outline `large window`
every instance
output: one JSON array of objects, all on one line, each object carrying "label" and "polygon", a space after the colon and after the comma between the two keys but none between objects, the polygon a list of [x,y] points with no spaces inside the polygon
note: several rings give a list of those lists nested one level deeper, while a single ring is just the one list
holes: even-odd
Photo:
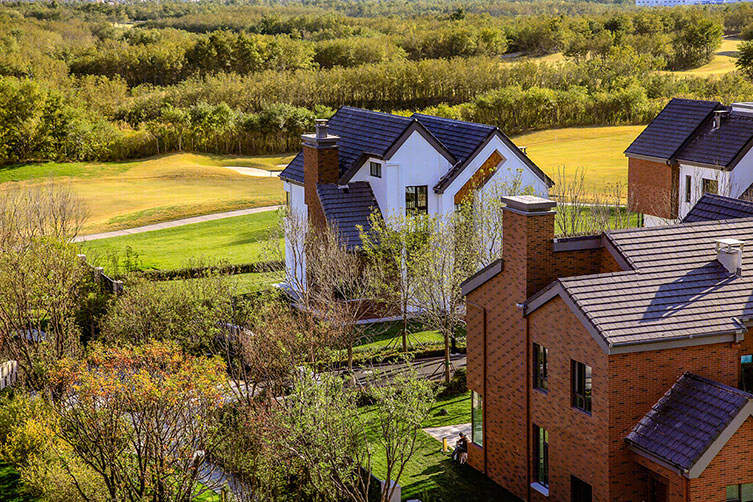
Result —
[{"label": "large window", "polygon": [[747,484],[743,484],[737,485],[727,486],[726,491],[726,502],[753,502],[753,483],[749,483]]},{"label": "large window", "polygon": [[483,400],[482,396],[474,391],[472,394],[472,414],[471,416],[472,420],[471,439],[473,443],[483,447]]},{"label": "large window", "polygon": [[586,483],[574,476],[571,476],[571,502],[592,502],[592,487]]},{"label": "large window", "polygon": [[592,372],[591,367],[576,361],[571,361],[572,383],[572,406],[585,412],[590,414],[592,409],[591,403],[592,391]]},{"label": "large window", "polygon": [[405,197],[406,205],[406,214],[428,214],[428,188],[425,184],[424,186],[410,186],[406,187]]},{"label": "large window", "polygon": [[703,194],[709,193],[710,194],[718,194],[718,181],[716,180],[703,178],[702,182],[702,186]]},{"label": "large window", "polygon": [[548,391],[548,365],[547,361],[548,357],[548,349],[540,345],[533,343],[533,384],[534,388],[545,391]]},{"label": "large window", "polygon": [[548,446],[549,438],[547,430],[533,424],[534,452],[533,461],[534,481],[543,487],[548,487],[549,475]]},{"label": "large window", "polygon": [[373,162],[370,162],[370,174],[371,176],[381,178],[382,176],[382,167],[380,163],[371,161]]},{"label": "large window", "polygon": [[692,178],[690,175],[686,175],[685,180],[685,202],[689,203],[691,200]]}]

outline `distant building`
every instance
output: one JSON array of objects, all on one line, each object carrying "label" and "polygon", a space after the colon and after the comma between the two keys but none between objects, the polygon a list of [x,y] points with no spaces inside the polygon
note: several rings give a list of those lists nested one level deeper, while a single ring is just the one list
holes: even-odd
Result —
[{"label": "distant building", "polygon": [[695,5],[724,4],[737,3],[745,1],[753,1],[753,0],[636,0],[636,6],[668,6],[670,7],[684,5]]}]

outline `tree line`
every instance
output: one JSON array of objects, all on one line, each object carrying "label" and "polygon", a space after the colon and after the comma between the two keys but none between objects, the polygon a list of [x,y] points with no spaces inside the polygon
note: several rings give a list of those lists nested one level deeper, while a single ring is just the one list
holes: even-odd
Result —
[{"label": "tree line", "polygon": [[[9,97],[1,101],[4,133],[0,138],[0,164],[38,160],[119,160],[184,149],[221,153],[262,153],[295,150],[300,132],[311,128],[313,117],[326,117],[343,104],[406,114],[419,111],[494,124],[510,134],[550,127],[644,123],[670,98],[678,95],[728,100],[749,95],[751,88],[743,73],[714,79],[680,78],[659,71],[696,67],[708,61],[724,33],[739,33],[753,16],[748,4],[686,9],[636,9],[592,3],[558,3],[560,11],[547,2],[470,2],[463,6],[426,0],[423,10],[401,20],[382,11],[379,2],[320,2],[284,6],[177,4],[105,4],[5,3],[0,8],[0,84]],[[565,59],[551,63],[507,58],[561,53]]]}]

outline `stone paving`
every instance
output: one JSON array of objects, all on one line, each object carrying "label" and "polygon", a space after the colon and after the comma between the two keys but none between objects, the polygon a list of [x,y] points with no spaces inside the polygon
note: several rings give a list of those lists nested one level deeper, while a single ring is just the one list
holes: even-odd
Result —
[{"label": "stone paving", "polygon": [[459,437],[459,433],[463,433],[467,436],[469,441],[471,436],[471,423],[466,423],[464,424],[450,425],[423,429],[427,434],[441,442],[445,438],[447,439],[449,448],[454,450],[455,443]]}]

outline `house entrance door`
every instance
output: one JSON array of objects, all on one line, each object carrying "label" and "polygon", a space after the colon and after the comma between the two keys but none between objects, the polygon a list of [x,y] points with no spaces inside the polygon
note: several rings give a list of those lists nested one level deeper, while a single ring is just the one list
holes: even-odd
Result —
[{"label": "house entrance door", "polygon": [[654,477],[649,477],[649,495],[648,502],[667,502],[668,500],[667,496],[668,492],[666,483],[657,479]]}]

